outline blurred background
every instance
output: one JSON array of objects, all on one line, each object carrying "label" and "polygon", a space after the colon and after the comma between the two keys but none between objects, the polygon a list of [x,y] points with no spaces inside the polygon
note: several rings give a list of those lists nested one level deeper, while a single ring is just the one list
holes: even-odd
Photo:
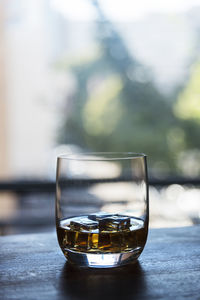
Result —
[{"label": "blurred background", "polygon": [[167,1],[151,0],[131,1],[97,0],[1,0],[0,5],[0,194],[0,235],[20,233],[48,231],[54,229],[54,201],[56,156],[62,153],[86,151],[124,151],[143,152],[148,155],[150,190],[151,227],[185,226],[200,223],[200,79],[200,1],[172,0]]}]

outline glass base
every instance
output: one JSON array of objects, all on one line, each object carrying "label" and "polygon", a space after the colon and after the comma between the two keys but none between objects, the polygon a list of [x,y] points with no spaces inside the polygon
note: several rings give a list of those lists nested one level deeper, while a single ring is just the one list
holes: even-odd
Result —
[{"label": "glass base", "polygon": [[114,253],[94,254],[78,252],[67,249],[63,251],[66,258],[68,259],[69,263],[73,264],[80,267],[99,268],[109,268],[118,267],[129,264],[135,262],[141,253],[143,249],[139,247],[135,249],[128,252],[120,253]]}]

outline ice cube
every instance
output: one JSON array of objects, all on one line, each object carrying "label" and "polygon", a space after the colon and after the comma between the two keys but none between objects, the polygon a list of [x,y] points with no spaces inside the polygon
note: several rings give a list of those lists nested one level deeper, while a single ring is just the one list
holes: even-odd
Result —
[{"label": "ice cube", "polygon": [[90,233],[83,231],[78,231],[80,232],[75,232],[75,239],[74,248],[77,250],[83,251],[90,250],[98,250],[98,237],[99,237],[98,233]]},{"label": "ice cube", "polygon": [[91,249],[98,249],[99,235],[100,234],[97,234],[93,233],[92,235],[91,233],[90,240],[90,245]]},{"label": "ice cube", "polygon": [[85,251],[90,249],[90,244],[89,237],[88,233],[87,233],[83,231],[81,233],[80,231],[75,233],[75,239],[74,248],[78,250],[82,251],[86,250]]},{"label": "ice cube", "polygon": [[111,217],[106,217],[100,220],[99,221],[99,230],[102,231],[121,231],[129,229],[130,225],[130,218],[125,216],[114,215]]},{"label": "ice cube", "polygon": [[89,219],[94,221],[98,221],[106,217],[110,217],[114,215],[112,214],[103,212],[99,212],[95,214],[92,214],[88,215],[88,217]]},{"label": "ice cube", "polygon": [[102,232],[99,236],[98,248],[102,251],[106,251],[111,252],[109,251],[116,252],[120,252],[121,250],[121,245],[122,233],[118,233],[114,232],[113,233],[109,231],[110,232]]},{"label": "ice cube", "polygon": [[98,228],[98,222],[94,221],[91,220],[86,217],[79,217],[81,218],[76,218],[76,220],[72,220],[70,223],[70,229],[76,231],[90,231],[94,230]]}]

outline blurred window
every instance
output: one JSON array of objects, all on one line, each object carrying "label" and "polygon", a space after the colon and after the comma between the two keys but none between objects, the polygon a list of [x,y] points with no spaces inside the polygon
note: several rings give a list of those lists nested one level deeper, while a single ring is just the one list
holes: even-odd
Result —
[{"label": "blurred window", "polygon": [[[147,154],[150,176],[161,179],[171,175],[198,178],[200,174],[200,59],[199,55],[200,43],[200,3],[196,0],[187,1],[179,0],[170,1],[142,0],[138,3],[130,0],[117,1],[111,0],[75,0],[71,1],[59,0],[2,0],[0,6],[1,43],[0,56],[0,117],[1,121],[0,142],[0,179],[42,179],[55,180],[55,164],[57,155],[64,152],[97,151],[126,151],[143,152]],[[13,196],[9,195],[10,211],[15,210]]]}]

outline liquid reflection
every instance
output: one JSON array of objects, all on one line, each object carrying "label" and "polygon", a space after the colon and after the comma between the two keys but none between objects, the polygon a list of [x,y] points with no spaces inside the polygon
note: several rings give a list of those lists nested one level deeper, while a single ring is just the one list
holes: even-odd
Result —
[{"label": "liquid reflection", "polygon": [[81,269],[74,267],[67,263],[63,266],[62,272],[60,276],[60,287],[59,289],[64,297],[72,299],[88,299],[86,300],[95,299],[142,299],[145,294],[146,286],[144,272],[138,260],[136,263],[128,266],[119,268],[111,269]]}]

